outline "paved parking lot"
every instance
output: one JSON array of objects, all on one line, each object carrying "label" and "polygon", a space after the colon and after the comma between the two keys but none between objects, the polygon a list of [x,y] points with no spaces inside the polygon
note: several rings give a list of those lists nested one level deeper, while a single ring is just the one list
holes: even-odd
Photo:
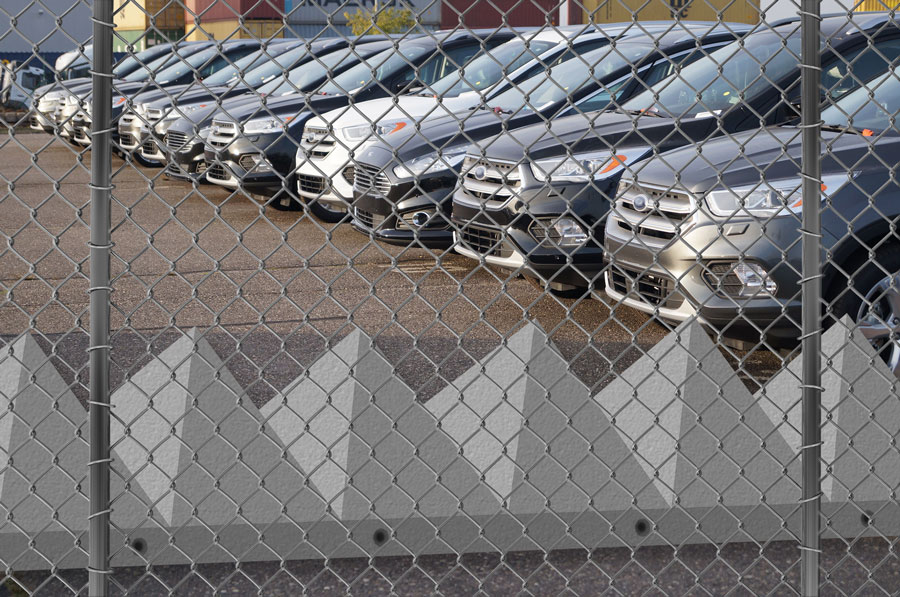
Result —
[{"label": "paved parking lot", "polygon": [[[498,344],[527,318],[543,326],[583,381],[598,388],[666,334],[667,329],[626,307],[611,312],[600,299],[556,299],[523,280],[478,268],[459,257],[377,245],[343,225],[332,229],[301,213],[266,210],[249,197],[206,184],[194,188],[115,158],[113,358],[113,384],[177,338],[178,330],[199,326],[258,405],[292,381],[329,343],[349,333],[348,321],[369,333],[400,375],[426,399]],[[120,570],[115,577],[135,594],[157,595],[166,583],[180,594],[296,594],[303,586],[312,594],[453,594],[615,594],[718,595],[783,594],[798,583],[796,546],[780,542],[762,549],[745,542],[718,549],[711,546],[562,552],[496,556],[389,558],[372,562],[354,561],[242,564],[239,572],[230,566],[162,567]],[[5,340],[32,329],[57,346],[59,371],[68,379],[84,375],[88,297],[89,155],[42,134],[23,134],[0,138],[0,174],[10,187],[0,200],[0,227],[10,243],[0,253],[0,336]],[[879,587],[900,587],[891,542],[873,539],[852,543],[828,542],[825,559],[838,570],[833,582],[844,593],[885,594]],[[742,373],[751,387],[781,367],[781,357],[761,351],[743,356]],[[46,582],[42,573],[29,573],[23,580],[44,595],[69,594],[59,579]],[[79,572],[61,575],[80,587],[84,580]]]},{"label": "paved parking lot", "polygon": [[[160,170],[139,167],[114,157],[113,264],[114,287],[112,321],[117,364],[125,368],[140,360],[150,339],[159,350],[178,337],[175,329],[202,328],[225,358],[240,341],[240,354],[228,361],[243,384],[263,375],[279,389],[324,348],[326,342],[345,336],[350,320],[370,335],[408,383],[426,397],[494,347],[527,318],[542,326],[585,383],[604,386],[611,366],[620,370],[640,355],[633,347],[649,348],[669,331],[631,308],[617,308],[612,314],[602,298],[560,299],[539,290],[526,280],[477,266],[457,255],[379,245],[345,225],[325,225],[307,214],[266,209],[250,197],[212,185],[195,186],[163,177]],[[87,326],[90,155],[40,133],[6,137],[0,149],[0,176],[10,181],[10,191],[0,203],[0,227],[11,243],[0,256],[4,300],[0,307],[0,333],[7,337],[32,328],[59,344],[60,353],[78,362]],[[780,366],[781,359],[761,351],[745,360],[747,375],[765,378]]]}]

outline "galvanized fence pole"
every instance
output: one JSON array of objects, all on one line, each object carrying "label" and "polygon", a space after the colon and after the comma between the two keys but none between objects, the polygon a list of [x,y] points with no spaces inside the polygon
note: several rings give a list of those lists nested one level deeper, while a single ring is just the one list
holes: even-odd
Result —
[{"label": "galvanized fence pole", "polygon": [[94,597],[108,595],[109,525],[109,373],[110,256],[111,146],[111,105],[113,0],[95,0],[93,6],[92,136],[91,173],[90,290],[90,448],[89,596]]},{"label": "galvanized fence pole", "polygon": [[801,540],[801,592],[806,597],[819,595],[819,582],[821,479],[820,457],[821,447],[820,420],[821,380],[820,362],[821,342],[821,271],[820,249],[821,229],[820,199],[821,195],[820,92],[821,71],[820,48],[820,9],[818,0],[803,0],[801,7],[802,49],[801,61],[802,167],[802,384],[802,439],[801,462],[802,471]]}]

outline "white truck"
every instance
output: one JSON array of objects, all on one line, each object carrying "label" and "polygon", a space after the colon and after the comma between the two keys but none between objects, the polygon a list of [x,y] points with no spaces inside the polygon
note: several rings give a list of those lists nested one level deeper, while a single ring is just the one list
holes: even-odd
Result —
[{"label": "white truck", "polygon": [[43,68],[30,64],[21,66],[16,62],[4,61],[0,66],[0,108],[16,110],[30,110],[34,90],[48,83],[51,79],[51,74]]}]

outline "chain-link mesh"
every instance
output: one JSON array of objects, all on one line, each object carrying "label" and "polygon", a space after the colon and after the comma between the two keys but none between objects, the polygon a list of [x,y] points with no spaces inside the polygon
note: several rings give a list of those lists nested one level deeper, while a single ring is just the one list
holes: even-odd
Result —
[{"label": "chain-link mesh", "polygon": [[293,594],[877,595],[897,592],[900,303],[895,166],[900,35],[893,3],[609,0],[354,3],[143,0],[89,5],[68,0],[22,0],[0,7],[0,98],[3,108],[0,286],[0,594]]}]

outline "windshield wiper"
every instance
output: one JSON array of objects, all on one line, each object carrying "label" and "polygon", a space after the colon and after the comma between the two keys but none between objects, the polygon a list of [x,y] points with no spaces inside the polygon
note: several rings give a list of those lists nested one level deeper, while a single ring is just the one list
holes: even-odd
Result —
[{"label": "windshield wiper", "polygon": [[657,112],[652,111],[648,108],[640,110],[632,109],[627,109],[620,107],[615,107],[613,111],[621,114],[639,116],[649,116],[659,118],[663,117]]},{"label": "windshield wiper", "polygon": [[833,132],[837,132],[839,133],[844,132],[868,137],[874,135],[873,131],[865,128],[861,130],[848,125],[844,125],[827,123],[823,123],[820,127],[822,131]]}]

